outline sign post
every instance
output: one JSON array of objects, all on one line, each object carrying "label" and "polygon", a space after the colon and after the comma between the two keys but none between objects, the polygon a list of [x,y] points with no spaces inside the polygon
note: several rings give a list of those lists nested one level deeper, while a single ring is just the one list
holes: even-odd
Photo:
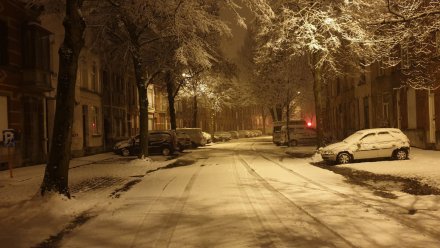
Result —
[{"label": "sign post", "polygon": [[15,148],[13,147],[9,146],[7,147],[8,153],[8,165],[10,174],[10,178],[13,178],[13,166],[14,158],[15,150],[14,152]]},{"label": "sign post", "polygon": [[8,166],[10,174],[10,178],[13,178],[13,173],[12,168],[13,170],[13,165],[15,157],[15,130],[11,129],[5,129],[7,130],[3,130],[3,138],[4,146],[8,147],[7,148],[8,160]]}]

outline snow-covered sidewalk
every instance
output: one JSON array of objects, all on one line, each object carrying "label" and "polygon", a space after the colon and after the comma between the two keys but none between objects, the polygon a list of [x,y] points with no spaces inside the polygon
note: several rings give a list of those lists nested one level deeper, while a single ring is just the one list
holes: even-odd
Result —
[{"label": "snow-covered sidewalk", "polygon": [[69,183],[72,199],[68,200],[57,194],[42,198],[39,193],[39,188],[43,180],[45,164],[18,168],[13,171],[14,177],[10,178],[9,171],[0,171],[0,217],[2,221],[0,228],[0,244],[5,247],[30,247],[42,242],[41,238],[53,235],[70,223],[75,222],[78,217],[83,218],[91,210],[96,210],[111,202],[111,198],[123,193],[124,189],[133,185],[141,179],[146,173],[168,165],[174,163],[177,159],[169,160],[161,156],[154,156],[152,161],[148,159],[141,160],[134,157],[123,157],[110,153],[104,153],[91,156],[75,158],[70,161]]},{"label": "snow-covered sidewalk", "polygon": [[[345,167],[358,170],[366,171],[377,174],[399,176],[399,177],[412,178],[416,179],[421,182],[440,189],[440,151],[426,150],[415,148],[411,148],[409,160],[402,161],[388,160],[355,162],[344,165],[334,165],[338,167]],[[301,157],[310,156],[315,153],[316,149],[315,147],[298,146],[298,147],[283,148],[288,156]],[[312,158],[312,162],[321,162],[322,160],[319,154],[315,154]]]}]

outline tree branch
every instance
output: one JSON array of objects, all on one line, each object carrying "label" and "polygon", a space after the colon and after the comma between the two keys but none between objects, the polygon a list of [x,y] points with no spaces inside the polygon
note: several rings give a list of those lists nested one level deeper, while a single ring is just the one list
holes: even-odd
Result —
[{"label": "tree branch", "polygon": [[152,43],[159,40],[173,37],[176,37],[176,35],[171,35],[167,36],[154,38],[146,41],[141,42],[140,45],[141,47],[147,44]]},{"label": "tree branch", "polygon": [[[396,15],[401,18],[396,19],[384,20],[378,22],[368,23],[368,25],[374,25],[393,24],[402,23],[406,22],[410,22],[415,20],[420,19],[431,16],[440,15],[440,10],[433,10],[431,11],[425,12],[414,15],[407,17],[402,16],[400,15]],[[395,14],[395,15],[397,14],[393,13],[391,14]]]},{"label": "tree branch", "polygon": [[405,16],[404,16],[401,14],[393,10],[392,11],[391,4],[390,0],[387,0],[387,8],[389,12],[390,13],[394,15],[403,19],[404,22],[406,20]]}]

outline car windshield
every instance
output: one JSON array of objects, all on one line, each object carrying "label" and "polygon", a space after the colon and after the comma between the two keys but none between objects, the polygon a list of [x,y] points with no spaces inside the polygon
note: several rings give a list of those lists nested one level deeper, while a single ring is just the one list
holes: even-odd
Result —
[{"label": "car windshield", "polygon": [[362,136],[363,138],[363,133],[361,132],[357,132],[349,136],[345,139],[344,138],[343,142],[348,143],[352,143],[358,141]]}]

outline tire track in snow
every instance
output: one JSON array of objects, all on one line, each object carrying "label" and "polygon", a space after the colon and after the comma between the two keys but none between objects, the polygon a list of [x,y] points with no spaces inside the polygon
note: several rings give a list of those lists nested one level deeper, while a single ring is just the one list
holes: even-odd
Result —
[{"label": "tire track in snow", "polygon": [[[165,226],[160,232],[159,238],[155,242],[154,247],[169,247],[175,231],[177,226],[178,225],[183,212],[183,210],[190,195],[193,186],[200,172],[203,167],[199,166],[188,181],[180,197],[172,209],[170,214],[167,219]],[[166,227],[170,227],[171,229],[167,228]]]},{"label": "tire track in snow", "polygon": [[[252,169],[252,167],[242,158],[240,156],[239,152],[236,153],[237,158],[245,168],[249,174],[255,178],[257,182],[269,191],[274,196],[285,206],[289,209],[293,208],[299,211],[310,219],[315,225],[311,227],[317,230],[316,234],[320,235],[324,235],[326,237],[322,237],[322,240],[331,240],[333,241],[325,244],[326,246],[343,247],[357,247],[338,233],[310,213],[287,197],[282,193],[271,185],[268,181]],[[277,215],[277,212],[272,209],[272,213],[277,216],[277,217],[288,231],[293,232],[295,231],[285,225]],[[304,247],[308,247],[311,245],[306,243]],[[273,234],[277,232],[272,231]],[[308,220],[303,220],[306,222]],[[249,203],[252,205],[252,202]]]},{"label": "tire track in snow", "polygon": [[[280,163],[266,156],[261,152],[260,152],[254,147],[255,143],[251,143],[251,148],[256,154],[269,162],[273,163],[287,172],[308,182],[326,191],[334,194],[342,198],[350,200],[355,203],[375,210],[379,213],[384,215],[389,218],[394,220],[403,225],[418,232],[428,236],[433,239],[440,241],[440,232],[430,229],[418,224],[411,219],[403,217],[400,215],[375,206],[369,203],[367,203],[359,199],[359,197],[354,197],[349,195],[330,188],[299,173],[294,171]],[[394,208],[399,208],[407,211],[409,210],[405,208],[388,202],[380,202],[386,204]]]},{"label": "tire track in snow", "polygon": [[[251,227],[254,234],[255,240],[262,242],[258,245],[261,247],[273,247],[276,241],[271,237],[269,228],[265,225],[264,221],[255,206],[252,202],[251,198],[244,188],[245,183],[244,183],[239,174],[237,167],[237,158],[235,158],[233,168],[235,179],[240,195],[241,199],[249,205],[252,209],[252,214],[244,208],[244,210],[247,216],[248,222]],[[254,215],[264,235],[258,235],[260,229],[255,226],[251,220]],[[280,238],[277,238],[278,243]]]}]

